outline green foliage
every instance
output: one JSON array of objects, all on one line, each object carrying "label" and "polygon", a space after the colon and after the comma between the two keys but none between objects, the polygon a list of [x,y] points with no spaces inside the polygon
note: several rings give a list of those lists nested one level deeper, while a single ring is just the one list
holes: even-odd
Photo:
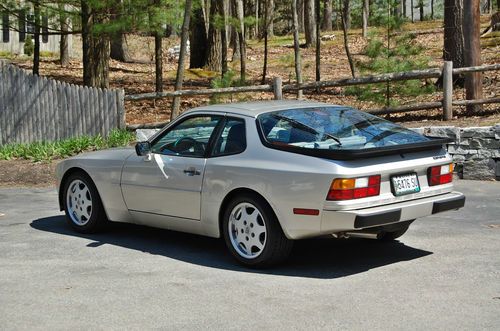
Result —
[{"label": "green foliage", "polygon": [[[237,87],[239,80],[234,79],[236,75],[234,71],[230,70],[228,70],[222,77],[218,77],[214,78],[211,82],[211,87],[214,88],[224,88],[231,87],[236,85]],[[213,104],[219,103],[223,101],[227,95],[228,94],[215,94],[210,96],[210,103]]]},{"label": "green foliage", "polygon": [[[398,72],[402,72],[427,68],[429,59],[422,55],[424,48],[417,43],[415,34],[401,32],[402,19],[394,15],[391,9],[398,5],[397,1],[389,0],[377,1],[376,3],[383,2],[374,12],[373,21],[380,25],[385,26],[385,32],[383,37],[381,33],[372,33],[369,38],[368,43],[364,50],[364,54],[368,57],[368,61],[364,62],[358,62],[361,73],[366,75]],[[371,101],[381,104],[385,104],[386,107],[397,105],[398,101],[393,97],[404,96],[415,96],[432,92],[434,87],[431,85],[424,85],[418,80],[405,81],[357,86],[350,87],[346,89],[346,94],[356,95],[360,100]]]},{"label": "green foliage", "polygon": [[295,58],[293,53],[289,53],[279,57],[278,62],[279,60],[279,64],[283,65],[285,67],[289,68],[294,68],[295,62]]},{"label": "green foliage", "polygon": [[24,47],[24,54],[28,56],[32,56],[34,52],[34,44],[31,35],[27,35],[25,40]]},{"label": "green foliage", "polygon": [[85,136],[63,140],[55,142],[38,142],[27,144],[9,144],[0,146],[0,159],[8,160],[11,159],[29,159],[36,162],[41,161],[50,161],[57,158],[63,158],[78,154],[82,152],[129,145],[135,138],[134,134],[128,131],[115,129],[111,131],[106,139],[99,135],[93,137]]}]

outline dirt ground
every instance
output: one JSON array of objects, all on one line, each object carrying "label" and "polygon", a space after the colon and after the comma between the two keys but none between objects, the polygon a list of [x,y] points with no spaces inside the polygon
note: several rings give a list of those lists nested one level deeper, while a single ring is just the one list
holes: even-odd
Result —
[{"label": "dirt ground", "polygon": [[51,187],[55,186],[55,168],[58,162],[57,160],[50,162],[34,162],[30,160],[0,160],[0,187]]}]

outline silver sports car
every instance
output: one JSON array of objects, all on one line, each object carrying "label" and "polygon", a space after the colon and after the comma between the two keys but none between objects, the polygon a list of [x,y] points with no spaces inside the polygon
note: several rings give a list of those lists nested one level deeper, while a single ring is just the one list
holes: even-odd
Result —
[{"label": "silver sports car", "polygon": [[378,117],[345,106],[299,101],[271,101],[205,106],[186,112],[146,141],[140,142],[133,148],[114,149],[83,154],[63,161],[57,167],[60,209],[66,212],[68,222],[77,231],[87,233],[102,229],[109,221],[134,223],[215,237],[223,237],[231,254],[242,264],[258,267],[274,264],[285,259],[290,252],[294,240],[327,235],[338,237],[368,237],[380,240],[393,240],[401,236],[416,218],[463,207],[465,200],[464,194],[453,191],[453,161],[442,146],[448,140],[429,138]]}]

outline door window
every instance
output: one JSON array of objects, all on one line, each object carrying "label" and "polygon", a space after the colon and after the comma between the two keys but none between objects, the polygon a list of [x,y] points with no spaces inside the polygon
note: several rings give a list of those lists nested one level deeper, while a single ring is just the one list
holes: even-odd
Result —
[{"label": "door window", "polygon": [[210,139],[217,125],[222,117],[215,115],[205,115],[199,116],[189,117],[164,133],[152,143],[152,152],[158,154],[197,157],[204,157],[209,144]]},{"label": "door window", "polygon": [[240,153],[244,151],[246,147],[246,139],[245,122],[243,119],[235,118],[228,118],[225,122],[224,127],[220,135],[216,141],[213,149],[212,156],[217,156],[230,155]]}]

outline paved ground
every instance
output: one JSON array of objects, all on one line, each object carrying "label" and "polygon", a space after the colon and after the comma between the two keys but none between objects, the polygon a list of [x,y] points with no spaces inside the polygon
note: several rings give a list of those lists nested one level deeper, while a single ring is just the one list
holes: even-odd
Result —
[{"label": "paved ground", "polygon": [[70,231],[57,208],[55,191],[51,189],[0,189],[0,196],[0,238],[0,329],[173,329],[430,329],[498,329],[500,325],[500,183],[461,181],[456,186],[467,195],[466,208],[417,221],[399,243],[388,244],[359,240],[308,240],[296,245],[293,256],[286,266],[262,272],[243,269],[235,264],[218,240],[130,225],[118,226],[108,234],[83,236]]}]

